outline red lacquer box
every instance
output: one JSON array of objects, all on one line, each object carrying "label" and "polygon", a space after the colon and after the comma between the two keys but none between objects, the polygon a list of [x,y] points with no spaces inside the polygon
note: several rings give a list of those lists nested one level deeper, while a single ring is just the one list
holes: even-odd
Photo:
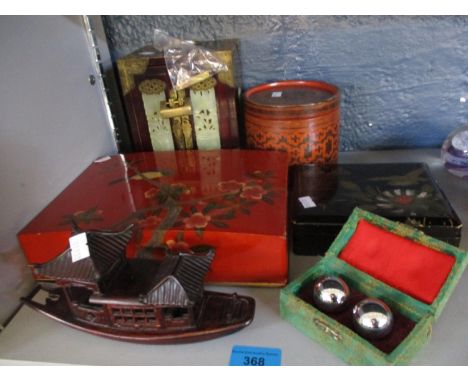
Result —
[{"label": "red lacquer box", "polygon": [[160,256],[168,250],[184,250],[210,246],[215,248],[216,254],[207,278],[208,282],[273,286],[284,285],[287,281],[288,268],[286,238],[286,208],[288,163],[286,154],[278,152],[231,150],[216,150],[212,151],[179,151],[155,153],[136,153],[103,158],[93,163],[17,235],[29,264],[41,264],[54,258],[68,248],[73,225],[77,225],[81,230],[105,230],[118,231],[132,224],[136,226],[136,235],[127,252],[127,256]]}]

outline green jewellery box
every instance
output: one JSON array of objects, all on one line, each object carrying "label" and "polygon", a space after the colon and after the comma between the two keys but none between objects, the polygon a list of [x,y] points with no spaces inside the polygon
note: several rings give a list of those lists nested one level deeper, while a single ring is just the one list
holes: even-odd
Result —
[{"label": "green jewellery box", "polygon": [[[430,338],[433,321],[438,318],[459,280],[468,261],[468,253],[401,223],[391,221],[356,207],[323,259],[280,292],[280,314],[303,333],[325,346],[348,364],[357,365],[395,365],[408,364],[416,353]],[[367,297],[377,298],[385,302],[393,312],[393,330],[382,339],[366,339],[358,334],[354,327],[352,310],[353,306]],[[337,313],[324,313],[316,307],[313,298],[314,281],[323,276],[339,276],[346,282],[350,290],[349,301],[344,310]]]}]

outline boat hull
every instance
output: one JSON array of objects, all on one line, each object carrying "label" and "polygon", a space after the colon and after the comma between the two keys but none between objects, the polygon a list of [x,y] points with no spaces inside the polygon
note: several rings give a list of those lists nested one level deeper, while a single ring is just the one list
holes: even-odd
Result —
[{"label": "boat hull", "polygon": [[[164,344],[187,343],[208,340],[233,333],[242,329],[251,324],[253,320],[255,309],[255,301],[252,297],[205,291],[203,299],[204,308],[194,327],[177,330],[162,330],[158,328],[140,330],[133,328],[126,328],[109,325],[97,324],[76,318],[69,307],[64,294],[58,290],[54,290],[54,295],[60,297],[53,299],[47,298],[45,304],[34,301],[34,297],[44,288],[38,286],[30,295],[22,299],[27,306],[61,323],[78,330],[91,334],[115,340],[146,344]],[[237,308],[232,310],[234,300]],[[225,316],[224,320],[219,318]]]}]

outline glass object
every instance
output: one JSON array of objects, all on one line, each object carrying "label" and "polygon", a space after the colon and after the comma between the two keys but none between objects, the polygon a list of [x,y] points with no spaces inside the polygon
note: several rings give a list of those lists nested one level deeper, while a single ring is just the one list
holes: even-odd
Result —
[{"label": "glass object", "polygon": [[444,165],[449,172],[461,178],[468,179],[468,124],[451,132],[443,143],[441,151],[441,155]]}]

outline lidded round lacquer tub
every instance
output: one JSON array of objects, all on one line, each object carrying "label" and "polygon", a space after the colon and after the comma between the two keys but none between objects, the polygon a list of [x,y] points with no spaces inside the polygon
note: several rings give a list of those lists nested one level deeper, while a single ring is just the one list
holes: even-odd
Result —
[{"label": "lidded round lacquer tub", "polygon": [[338,88],[332,84],[316,81],[281,81],[257,86],[246,91],[244,95],[246,139],[248,148],[257,149],[285,151],[289,153],[289,165],[310,163],[327,164],[333,164],[338,162],[340,109],[340,93]]}]

